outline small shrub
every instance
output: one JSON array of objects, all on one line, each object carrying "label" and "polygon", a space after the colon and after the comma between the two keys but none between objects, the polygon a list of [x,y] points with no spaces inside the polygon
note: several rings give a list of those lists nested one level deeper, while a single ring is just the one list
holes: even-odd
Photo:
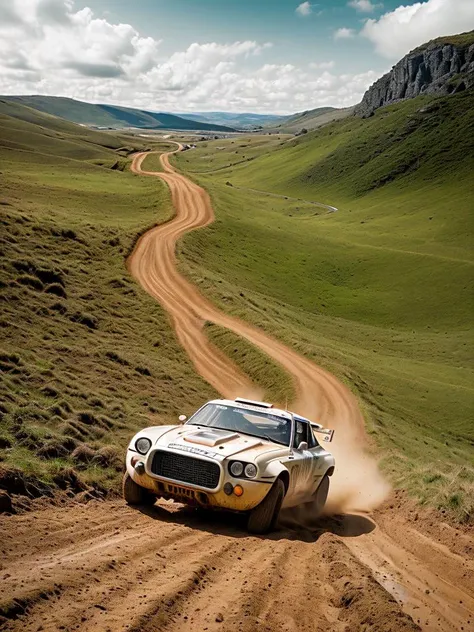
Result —
[{"label": "small shrub", "polygon": [[45,268],[41,268],[36,270],[36,275],[43,283],[47,284],[51,284],[56,283],[64,287],[65,283],[62,274],[51,269]]},{"label": "small shrub", "polygon": [[40,447],[36,452],[39,457],[45,459],[52,459],[64,457],[68,456],[69,452],[62,442],[58,440],[54,440]]},{"label": "small shrub", "polygon": [[69,317],[72,322],[78,323],[87,327],[93,330],[97,329],[98,325],[98,321],[97,318],[89,314],[85,314],[80,312],[76,312]]},{"label": "small shrub", "polygon": [[126,285],[123,279],[117,278],[110,280],[109,283],[112,287],[117,288],[121,288],[126,287]]},{"label": "small shrub", "polygon": [[11,448],[12,445],[10,439],[6,437],[2,436],[0,436],[0,449],[6,449]]},{"label": "small shrub", "polygon": [[84,443],[77,446],[74,450],[71,455],[71,459],[77,463],[82,464],[87,464],[91,463],[94,458],[97,452],[87,444]]},{"label": "small shrub", "polygon": [[47,385],[41,389],[41,391],[45,396],[54,398],[58,397],[58,393],[56,389],[54,387]]},{"label": "small shrub", "polygon": [[150,370],[146,367],[143,367],[139,366],[134,369],[140,374],[146,376],[151,376],[151,374]]},{"label": "small shrub", "polygon": [[45,292],[51,294],[53,294],[62,298],[67,298],[67,295],[65,290],[63,286],[58,283],[52,283],[45,288]]},{"label": "small shrub", "polygon": [[36,267],[32,262],[23,260],[12,261],[12,265],[17,271],[21,272],[34,273],[36,269]]},{"label": "small shrub", "polygon": [[125,366],[129,366],[129,362],[125,359],[120,356],[115,352],[111,351],[107,351],[105,354],[106,357],[111,360]]},{"label": "small shrub", "polygon": [[88,411],[78,412],[78,417],[79,421],[87,425],[98,425],[99,421],[97,417],[91,412]]},{"label": "small shrub", "polygon": [[23,285],[31,287],[36,290],[41,291],[44,287],[43,283],[37,278],[33,276],[29,275],[25,275],[17,278],[17,282]]},{"label": "small shrub", "polygon": [[77,235],[74,230],[70,229],[62,229],[60,233],[61,236],[66,239],[70,239],[75,240],[77,239]]},{"label": "small shrub", "polygon": [[98,450],[93,459],[93,462],[105,468],[111,467],[117,471],[121,471],[123,466],[123,456],[120,451],[116,448],[111,446],[105,446]]},{"label": "small shrub", "polygon": [[62,409],[69,413],[72,412],[72,409],[69,403],[65,400],[62,400],[58,403],[60,407],[61,406]]},{"label": "small shrub", "polygon": [[104,415],[101,415],[98,419],[99,422],[101,427],[104,427],[109,430],[113,428],[114,427],[114,423],[111,419]]},{"label": "small shrub", "polygon": [[50,309],[51,309],[63,315],[66,313],[67,313],[67,308],[63,303],[57,302],[52,305],[51,305]]}]

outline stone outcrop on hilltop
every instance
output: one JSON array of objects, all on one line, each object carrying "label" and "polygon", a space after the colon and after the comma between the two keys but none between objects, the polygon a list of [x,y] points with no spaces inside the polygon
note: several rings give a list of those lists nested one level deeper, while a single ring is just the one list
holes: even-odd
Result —
[{"label": "stone outcrop on hilltop", "polygon": [[462,35],[434,40],[408,54],[394,66],[392,70],[375,82],[366,92],[360,104],[355,107],[354,114],[365,118],[371,116],[376,109],[403,99],[412,98],[422,94],[449,94],[474,87],[474,31]]}]

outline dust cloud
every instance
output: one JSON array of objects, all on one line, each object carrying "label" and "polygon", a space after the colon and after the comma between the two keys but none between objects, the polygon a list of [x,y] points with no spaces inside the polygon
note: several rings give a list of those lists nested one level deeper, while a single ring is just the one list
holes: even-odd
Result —
[{"label": "dust cloud", "polygon": [[336,439],[336,432],[335,439],[330,449],[336,460],[336,466],[334,474],[331,478],[329,494],[324,513],[328,515],[354,512],[370,512],[380,505],[389,494],[391,487],[380,472],[377,461],[364,450],[363,446],[349,437],[341,436]]},{"label": "dust cloud", "polygon": [[381,504],[390,493],[391,487],[379,469],[378,460],[368,452],[364,420],[355,397],[346,391],[343,398],[338,399],[340,405],[345,398],[345,406],[334,407],[334,392],[330,407],[324,401],[306,400],[299,405],[310,419],[335,430],[333,441],[329,443],[322,442],[319,435],[320,442],[335,458],[335,472],[331,478],[328,498],[323,515],[334,515],[354,512],[369,513]]}]

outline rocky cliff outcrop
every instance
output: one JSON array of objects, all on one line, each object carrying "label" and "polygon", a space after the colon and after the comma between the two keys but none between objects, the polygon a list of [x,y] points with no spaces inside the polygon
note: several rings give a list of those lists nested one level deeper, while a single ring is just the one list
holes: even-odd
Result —
[{"label": "rocky cliff outcrop", "polygon": [[395,65],[392,70],[377,81],[367,90],[360,104],[355,107],[354,114],[365,118],[372,115],[376,109],[403,99],[412,98],[422,94],[447,94],[460,91],[474,87],[474,31],[458,36],[453,36],[452,43],[448,43],[449,38],[442,38],[433,41],[411,52]]}]

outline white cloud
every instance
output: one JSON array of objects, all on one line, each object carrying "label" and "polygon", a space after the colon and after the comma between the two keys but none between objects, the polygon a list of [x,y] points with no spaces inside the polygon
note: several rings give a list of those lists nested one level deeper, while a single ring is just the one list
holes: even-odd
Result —
[{"label": "white cloud", "polygon": [[312,69],[322,69],[327,70],[332,68],[335,66],[335,62],[332,60],[328,61],[318,62],[310,62],[308,66]]},{"label": "white cloud", "polygon": [[15,0],[9,3],[8,10],[15,20],[3,21],[3,17],[8,0],[0,0],[0,64],[9,68],[9,59],[12,53],[29,60],[30,67],[46,77],[62,71],[66,73],[70,70],[71,77],[82,76],[103,78],[133,75],[150,69],[157,59],[159,42],[148,37],[143,37],[130,25],[123,24],[113,25],[102,19],[94,18],[92,11],[88,7],[74,13],[72,0]]},{"label": "white cloud", "polygon": [[301,3],[295,10],[298,15],[303,16],[307,16],[311,14],[312,12],[312,5],[307,1]]},{"label": "white cloud", "polygon": [[109,18],[97,18],[90,8],[76,9],[73,0],[0,0],[0,94],[46,94],[71,97],[93,102],[123,105],[160,111],[224,110],[287,113],[328,105],[343,107],[357,103],[366,89],[378,76],[373,70],[355,76],[334,74],[332,61],[313,62],[300,67],[292,64],[270,64],[266,58],[271,44],[252,41],[221,43],[195,43],[166,57],[161,53],[159,40],[141,35],[131,24],[112,24]]},{"label": "white cloud", "polygon": [[474,29],[474,0],[428,0],[407,6],[400,6],[396,9],[381,16],[378,20],[368,19],[360,33],[374,43],[377,52],[390,59],[399,59],[411,50],[431,39],[441,36],[454,34]]},{"label": "white cloud", "polygon": [[350,28],[343,27],[338,29],[334,32],[334,39],[338,40],[341,39],[346,39],[353,38],[355,35],[355,30]]},{"label": "white cloud", "polygon": [[366,13],[371,13],[378,7],[383,6],[380,4],[375,4],[370,1],[372,0],[351,0],[347,5],[355,9],[359,12]]}]

